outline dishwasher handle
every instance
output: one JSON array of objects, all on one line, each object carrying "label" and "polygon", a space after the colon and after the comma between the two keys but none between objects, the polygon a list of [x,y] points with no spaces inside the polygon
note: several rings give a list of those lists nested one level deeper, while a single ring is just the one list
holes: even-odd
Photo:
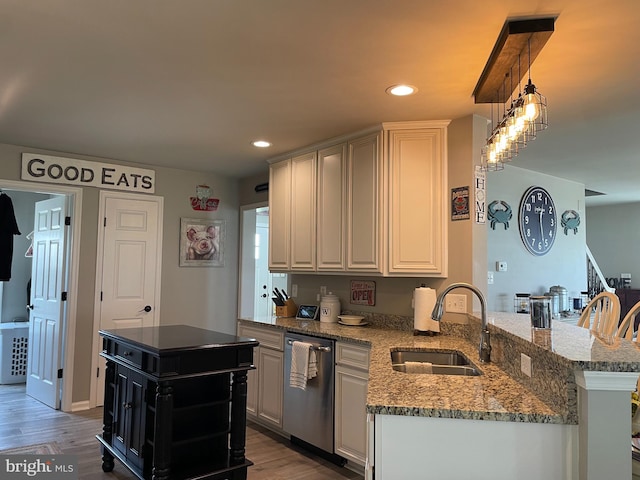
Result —
[{"label": "dishwasher handle", "polygon": [[[331,351],[331,347],[328,346],[312,345],[311,348],[312,349],[316,351],[325,352],[329,352]],[[288,345],[293,345],[294,340],[288,339],[287,342]]]}]

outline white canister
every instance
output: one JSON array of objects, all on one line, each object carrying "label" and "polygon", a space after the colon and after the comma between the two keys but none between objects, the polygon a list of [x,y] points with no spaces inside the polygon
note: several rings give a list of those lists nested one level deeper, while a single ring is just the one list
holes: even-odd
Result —
[{"label": "white canister", "polygon": [[332,294],[330,291],[329,293],[321,297],[320,310],[320,321],[330,323],[338,323],[338,316],[341,312],[340,311],[340,301],[336,294]]}]

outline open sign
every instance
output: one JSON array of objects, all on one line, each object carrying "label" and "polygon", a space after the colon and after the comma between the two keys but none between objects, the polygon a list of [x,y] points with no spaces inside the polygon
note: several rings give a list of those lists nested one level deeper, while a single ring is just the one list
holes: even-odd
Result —
[{"label": "open sign", "polygon": [[351,280],[351,286],[350,303],[358,305],[367,305],[371,306],[375,305],[375,281],[369,281]]}]

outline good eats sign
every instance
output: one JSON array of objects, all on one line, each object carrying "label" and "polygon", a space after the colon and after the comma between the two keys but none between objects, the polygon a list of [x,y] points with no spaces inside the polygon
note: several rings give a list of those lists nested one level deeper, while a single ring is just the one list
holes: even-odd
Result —
[{"label": "good eats sign", "polygon": [[135,168],[120,165],[100,163],[52,156],[22,153],[22,179],[40,182],[66,184],[149,193],[154,193],[155,185],[155,172],[151,170]]}]

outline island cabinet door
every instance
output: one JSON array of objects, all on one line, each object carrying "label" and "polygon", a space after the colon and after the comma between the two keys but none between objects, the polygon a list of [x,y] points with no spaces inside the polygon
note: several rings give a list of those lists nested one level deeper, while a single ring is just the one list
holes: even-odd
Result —
[{"label": "island cabinet door", "polygon": [[121,452],[131,464],[139,468],[143,466],[142,452],[145,441],[145,414],[146,408],[145,389],[146,380],[143,376],[117,364],[115,375],[115,393],[113,405],[114,414],[113,421],[113,447]]}]

